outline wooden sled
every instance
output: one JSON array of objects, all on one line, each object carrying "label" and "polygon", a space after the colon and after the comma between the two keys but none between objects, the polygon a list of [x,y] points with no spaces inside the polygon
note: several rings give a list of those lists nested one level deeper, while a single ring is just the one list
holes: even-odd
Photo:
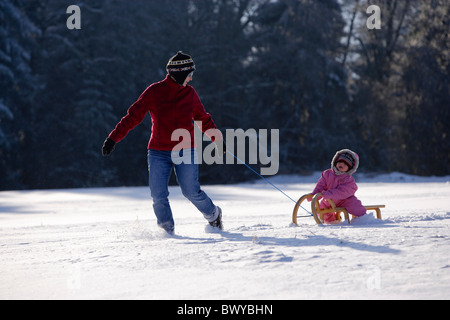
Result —
[{"label": "wooden sled", "polygon": [[[341,213],[345,214],[344,215],[344,219],[350,224],[351,223],[348,212],[345,208],[336,206],[333,200],[327,199],[328,202],[331,206],[331,208],[324,209],[320,209],[319,200],[323,194],[319,193],[315,195],[311,194],[306,194],[301,197],[300,198],[294,208],[292,218],[292,222],[298,225],[297,221],[298,215],[298,210],[304,200],[311,199],[311,211],[314,218],[317,224],[323,224],[324,214],[327,213],[335,212],[337,220],[341,222]],[[381,214],[381,208],[385,208],[385,205],[370,205],[365,207],[367,211],[375,210],[377,219],[382,219]]]}]

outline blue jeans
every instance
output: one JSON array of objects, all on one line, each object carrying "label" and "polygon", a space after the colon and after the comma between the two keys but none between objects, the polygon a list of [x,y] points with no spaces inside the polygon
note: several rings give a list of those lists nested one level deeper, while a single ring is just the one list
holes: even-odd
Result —
[{"label": "blue jeans", "polygon": [[[195,205],[208,221],[214,221],[216,217],[216,208],[212,201],[205,192],[201,190],[198,180],[198,174],[197,153],[195,148],[190,149],[184,149],[179,152],[166,151],[150,149],[148,154],[149,185],[153,202],[154,212],[157,218],[158,225],[168,231],[174,231],[174,221],[168,198],[169,194],[168,185],[172,169],[173,167],[176,173],[177,181],[181,188],[183,195]],[[181,162],[180,157],[186,160],[190,157],[190,161]]]}]

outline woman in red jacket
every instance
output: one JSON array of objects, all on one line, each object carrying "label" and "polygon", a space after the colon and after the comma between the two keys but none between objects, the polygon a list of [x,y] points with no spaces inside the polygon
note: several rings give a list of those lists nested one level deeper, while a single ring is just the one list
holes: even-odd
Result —
[{"label": "woman in red jacket", "polygon": [[[153,201],[153,206],[158,225],[170,234],[174,234],[174,221],[168,198],[168,183],[173,167],[184,196],[190,200],[204,216],[211,226],[222,229],[222,213],[220,208],[214,205],[212,201],[200,187],[198,180],[198,164],[194,138],[194,127],[193,120],[201,122],[203,132],[212,129],[217,129],[210,115],[206,111],[193,87],[187,84],[192,78],[195,66],[191,57],[179,51],[167,64],[168,73],[165,79],[149,86],[132,106],[105,140],[102,150],[104,156],[108,155],[114,150],[115,144],[122,140],[132,129],[142,122],[146,114],[150,113],[152,120],[152,132],[148,147],[149,184]],[[172,141],[172,133],[178,129],[183,129],[190,133],[191,137],[190,141]],[[185,160],[187,155],[192,161],[179,161],[179,157]]]}]

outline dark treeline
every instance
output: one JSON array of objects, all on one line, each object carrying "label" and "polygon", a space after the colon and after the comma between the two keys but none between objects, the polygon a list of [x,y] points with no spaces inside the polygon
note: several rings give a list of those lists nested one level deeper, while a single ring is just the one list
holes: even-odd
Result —
[{"label": "dark treeline", "polygon": [[[167,60],[179,50],[192,54],[197,68],[192,84],[220,129],[235,128],[280,129],[280,173],[303,173],[313,170],[325,170],[336,150],[349,148],[359,153],[361,160],[360,170],[368,172],[398,171],[421,175],[444,175],[450,173],[449,25],[450,5],[449,0],[277,0],[79,0],[0,0],[0,189],[85,187],[147,184],[146,146],[150,135],[151,121],[149,116],[118,145],[110,157],[104,159],[100,153],[103,141],[129,107],[149,84],[164,79]],[[201,165],[201,183],[229,183],[255,178],[254,174],[241,165]],[[77,4],[81,10],[81,29],[69,30],[66,25],[68,5]],[[367,7],[373,3],[381,8],[381,29],[367,29]]]}]

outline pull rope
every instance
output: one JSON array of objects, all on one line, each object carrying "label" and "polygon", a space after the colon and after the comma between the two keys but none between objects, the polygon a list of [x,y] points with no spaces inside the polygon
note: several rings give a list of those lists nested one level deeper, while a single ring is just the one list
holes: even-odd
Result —
[{"label": "pull rope", "polygon": [[[311,213],[302,206],[297,203],[297,202],[284,192],[278,187],[253,169],[243,161],[238,158],[237,156],[230,152],[231,151],[226,150],[226,152],[233,156],[236,159],[241,163],[243,164],[249,169],[257,175],[266,182],[272,186],[276,189],[293,202],[298,206],[308,213],[308,214],[312,216],[313,214]],[[298,216],[301,217],[303,216]]]}]

